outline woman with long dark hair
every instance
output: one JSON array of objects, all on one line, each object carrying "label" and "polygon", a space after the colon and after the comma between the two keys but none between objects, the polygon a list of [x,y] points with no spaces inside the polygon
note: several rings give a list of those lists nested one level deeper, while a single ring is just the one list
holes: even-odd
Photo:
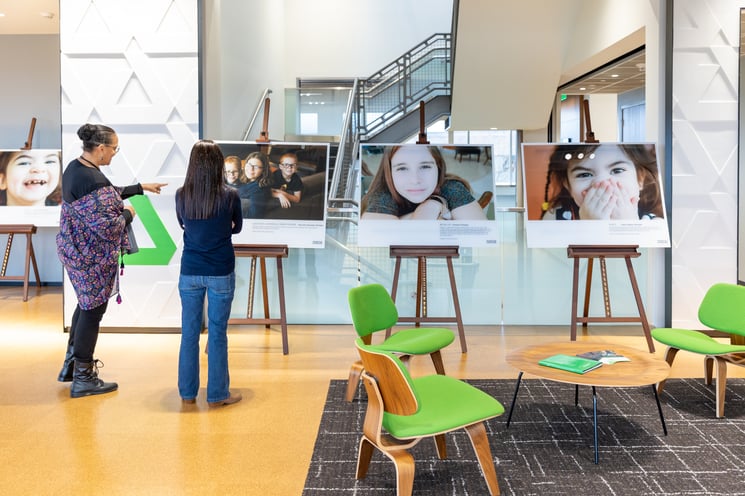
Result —
[{"label": "woman with long dark hair", "polygon": [[190,404],[195,403],[199,387],[199,340],[202,329],[205,294],[208,301],[208,365],[207,400],[209,407],[227,405],[241,401],[240,393],[230,393],[227,348],[227,327],[235,286],[235,257],[231,236],[242,229],[241,203],[237,191],[224,183],[224,156],[218,145],[209,140],[201,140],[194,145],[191,152],[184,184],[176,193],[176,212],[179,224],[184,231],[180,274],[178,286],[182,307],[182,329],[178,369],[178,387],[183,403]]}]

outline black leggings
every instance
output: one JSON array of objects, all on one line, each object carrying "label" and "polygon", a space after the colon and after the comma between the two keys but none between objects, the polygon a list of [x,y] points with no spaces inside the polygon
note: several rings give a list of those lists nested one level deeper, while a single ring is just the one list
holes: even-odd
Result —
[{"label": "black leggings", "polygon": [[78,304],[73,315],[69,335],[68,343],[73,349],[73,355],[76,360],[87,362],[92,361],[99,332],[100,323],[108,305],[108,301],[97,307],[89,310],[82,310]]}]

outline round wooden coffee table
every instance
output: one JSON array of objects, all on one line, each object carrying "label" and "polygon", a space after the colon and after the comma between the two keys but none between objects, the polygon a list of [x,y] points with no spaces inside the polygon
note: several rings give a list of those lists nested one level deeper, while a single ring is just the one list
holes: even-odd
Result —
[{"label": "round wooden coffee table", "polygon": [[[582,341],[562,341],[530,346],[515,350],[506,356],[507,363],[520,371],[518,377],[506,425],[509,427],[521,380],[524,372],[547,380],[566,383],[575,385],[575,405],[578,405],[578,391],[579,385],[591,386],[593,395],[593,410],[595,462],[599,464],[597,422],[597,402],[596,387],[638,387],[651,385],[657,405],[664,434],[667,435],[666,425],[655,385],[669,376],[670,366],[663,360],[648,352],[625,346],[604,342]],[[611,350],[630,359],[628,362],[618,362],[611,365],[605,365],[584,374],[579,374],[539,365],[540,360],[556,354],[576,355],[580,353],[600,350]]]}]

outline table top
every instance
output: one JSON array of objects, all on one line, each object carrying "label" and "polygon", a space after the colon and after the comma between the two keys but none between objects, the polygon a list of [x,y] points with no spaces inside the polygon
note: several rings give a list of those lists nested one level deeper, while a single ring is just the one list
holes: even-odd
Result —
[{"label": "table top", "polygon": [[[506,360],[511,366],[525,373],[558,382],[605,387],[628,387],[650,385],[666,379],[670,371],[669,365],[662,359],[646,351],[606,342],[584,341],[560,341],[525,347],[513,351],[507,355]],[[586,351],[611,350],[630,359],[628,362],[619,362],[609,365],[605,365],[584,374],[573,373],[537,364],[540,360],[556,354],[575,355]]]}]

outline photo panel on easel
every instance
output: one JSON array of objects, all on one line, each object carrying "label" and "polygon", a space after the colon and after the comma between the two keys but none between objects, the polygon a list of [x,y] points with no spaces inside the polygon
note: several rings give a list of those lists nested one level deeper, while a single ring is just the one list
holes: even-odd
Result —
[{"label": "photo panel on easel", "polygon": [[234,243],[255,244],[285,244],[293,248],[323,248],[325,244],[325,230],[329,144],[274,142],[228,142],[216,141],[225,156],[225,183],[237,189],[241,198],[244,226],[242,232],[233,237]]},{"label": "photo panel on easel", "polygon": [[495,185],[491,145],[362,144],[360,151],[360,203],[359,246],[419,245],[454,245],[471,247],[496,245],[498,236],[495,219],[494,204]]},{"label": "photo panel on easel", "polygon": [[14,150],[0,150],[0,224],[33,224],[39,226],[59,226],[62,169],[61,162],[61,151],[57,149],[16,149]]},{"label": "photo panel on easel", "polygon": [[662,184],[660,177],[655,143],[570,143],[532,144],[524,143],[522,147],[522,161],[525,192],[527,247],[565,247],[569,245],[637,245],[641,247],[670,247],[670,240]]}]

